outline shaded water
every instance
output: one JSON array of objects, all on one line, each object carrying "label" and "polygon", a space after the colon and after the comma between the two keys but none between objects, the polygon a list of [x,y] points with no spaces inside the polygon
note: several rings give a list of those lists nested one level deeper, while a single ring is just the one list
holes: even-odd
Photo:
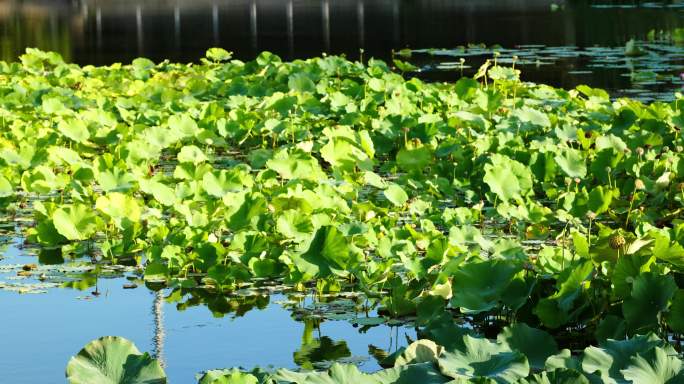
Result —
[{"label": "shaded water", "polygon": [[[129,61],[140,55],[159,61],[164,59],[185,62],[198,60],[210,46],[220,46],[234,52],[236,59],[250,59],[263,50],[271,51],[286,59],[312,57],[323,53],[344,54],[349,58],[370,57],[391,60],[392,50],[438,48],[450,49],[472,43],[490,46],[496,44],[508,49],[528,50],[530,44],[555,50],[564,59],[551,65],[524,68],[523,79],[570,88],[585,83],[615,92],[634,88],[634,79],[644,83],[643,68],[635,68],[624,62],[624,45],[631,39],[646,41],[653,30],[657,39],[684,27],[684,0],[636,1],[586,0],[483,0],[464,1],[444,0],[76,0],[0,0],[0,59],[13,60],[28,46],[60,52],[67,60],[82,64],[106,64]],[[679,74],[684,71],[684,52],[679,48],[666,54],[664,68],[647,68],[646,80],[660,82],[645,86],[648,91],[631,93],[645,100],[661,99],[680,87]],[[443,59],[418,60],[425,71],[421,76],[436,80],[452,80],[461,74],[454,71],[434,70]],[[585,55],[574,55],[561,52],[596,48],[607,50],[589,52],[605,64],[597,69],[595,61]],[[468,65],[475,66],[481,61],[469,55]],[[652,79],[652,73],[663,74],[664,78]],[[664,45],[671,46],[672,41],[664,41]]]}]

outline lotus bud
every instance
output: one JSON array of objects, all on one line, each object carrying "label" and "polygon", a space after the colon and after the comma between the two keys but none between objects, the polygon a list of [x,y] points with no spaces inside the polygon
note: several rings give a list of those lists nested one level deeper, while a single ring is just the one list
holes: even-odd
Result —
[{"label": "lotus bud", "polygon": [[670,152],[669,151],[669,147],[667,146],[663,146],[662,151],[664,153]]},{"label": "lotus bud", "polygon": [[612,172],[612,168],[610,166],[606,166],[605,168],[605,172],[607,173],[611,173]]},{"label": "lotus bud", "polygon": [[564,180],[564,181],[566,185],[567,186],[568,186],[572,183],[572,179],[568,177],[567,176]]},{"label": "lotus bud", "polygon": [[638,190],[643,190],[645,189],[645,185],[643,181],[640,179],[636,179],[635,182],[635,189]]},{"label": "lotus bud", "polygon": [[616,234],[618,235],[613,235],[609,240],[609,245],[612,249],[616,249],[616,250],[622,247],[626,244],[626,242],[625,237],[620,234]]},{"label": "lotus bud", "polygon": [[641,147],[637,147],[636,150],[637,155],[639,156],[643,156],[644,154],[644,149]]},{"label": "lotus bud", "polygon": [[588,219],[593,221],[594,220],[596,219],[597,215],[596,213],[592,211],[588,211],[586,215]]},{"label": "lotus bud", "polygon": [[575,179],[574,177],[574,181],[577,185],[578,184],[581,182],[581,179],[577,177]]}]

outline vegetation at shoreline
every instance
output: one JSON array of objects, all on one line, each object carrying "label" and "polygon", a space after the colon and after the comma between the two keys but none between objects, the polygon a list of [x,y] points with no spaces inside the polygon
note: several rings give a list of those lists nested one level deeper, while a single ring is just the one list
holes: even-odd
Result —
[{"label": "vegetation at shoreline", "polygon": [[682,94],[670,103],[644,104],[627,98],[612,100],[605,91],[584,86],[569,91],[520,81],[520,71],[489,61],[474,77],[447,84],[407,80],[382,61],[354,62],[335,56],[286,62],[267,52],[250,62],[231,61],[229,52],[212,48],[200,64],[158,63],[139,58],[130,65],[83,67],[64,63],[57,54],[29,49],[19,63],[0,63],[0,205],[6,216],[21,217],[30,211],[31,223],[25,229],[27,241],[72,257],[91,257],[95,263],[141,265],[147,282],[169,287],[228,293],[258,279],[276,279],[298,290],[314,289],[318,293],[361,291],[385,319],[398,318],[415,324],[422,338],[399,355],[387,358],[388,371],[363,376],[352,366],[334,365],[328,373],[259,373],[223,372],[201,383],[278,381],[305,383],[367,382],[372,383],[411,382],[645,382],[678,383],[684,379],[678,341],[684,330],[684,155]]}]

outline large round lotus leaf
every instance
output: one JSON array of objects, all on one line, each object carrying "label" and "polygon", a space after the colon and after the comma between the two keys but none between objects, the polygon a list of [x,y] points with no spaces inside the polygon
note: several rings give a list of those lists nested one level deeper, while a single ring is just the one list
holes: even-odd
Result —
[{"label": "large round lotus leaf", "polygon": [[490,341],[483,338],[477,338],[466,335],[463,339],[463,348],[451,350],[444,352],[438,361],[439,368],[443,374],[456,379],[472,378],[481,379],[491,379],[498,383],[515,383],[520,379],[526,377],[529,373],[530,368],[527,359],[522,353],[512,350],[505,344]]},{"label": "large round lotus leaf", "polygon": [[208,160],[207,156],[204,153],[201,149],[196,146],[192,145],[188,145],[181,148],[180,152],[178,153],[177,158],[180,163],[191,163],[196,164],[201,163]]},{"label": "large round lotus leaf", "polygon": [[578,371],[566,369],[558,369],[550,372],[543,372],[534,375],[530,378],[521,380],[518,384],[591,384],[590,380],[584,375]]},{"label": "large round lotus leaf", "polygon": [[97,219],[92,209],[84,204],[76,204],[74,205],[65,205],[55,210],[52,217],[54,226],[58,232],[69,240],[85,240],[95,233],[97,226]]},{"label": "large round lotus leaf", "polygon": [[206,372],[199,380],[198,384],[258,384],[258,378],[251,374],[242,372],[237,369],[230,370],[215,370]]},{"label": "large round lotus leaf", "polygon": [[491,156],[491,164],[486,164],[484,168],[485,174],[483,180],[489,187],[491,191],[495,194],[503,201],[507,201],[513,199],[519,199],[530,191],[533,184],[531,171],[525,165],[498,153]]},{"label": "large round lotus leaf", "polygon": [[67,120],[62,120],[58,125],[58,130],[65,136],[74,141],[79,142],[86,142],[90,136],[88,129],[86,124],[81,120],[71,118]]},{"label": "large round lotus leaf", "polygon": [[581,364],[584,371],[588,373],[595,373],[600,376],[603,382],[610,384],[621,383],[625,382],[622,372],[620,371],[630,365],[630,359],[640,353],[644,353],[664,344],[665,343],[656,336],[651,334],[644,336],[637,336],[627,340],[608,340],[599,347],[592,346],[585,348]]},{"label": "large round lotus leaf", "polygon": [[430,363],[414,364],[382,370],[372,374],[367,374],[359,371],[358,367],[352,364],[344,364],[334,363],[328,371],[324,372],[295,372],[284,369],[279,370],[273,377],[276,382],[282,382],[298,384],[411,384],[419,383],[424,384],[439,384],[448,382],[450,379],[442,375],[435,369],[434,364]]},{"label": "large round lotus leaf", "polygon": [[438,358],[441,354],[443,349],[440,345],[437,345],[434,341],[427,339],[422,339],[414,342],[407,346],[403,353],[395,360],[395,367],[411,364],[429,362],[436,362]]},{"label": "large round lotus leaf", "polygon": [[554,158],[556,162],[568,177],[575,177],[582,178],[586,176],[587,172],[585,160],[581,152],[575,149],[565,148],[557,154]]},{"label": "large round lotus leaf", "polygon": [[523,323],[518,323],[511,326],[505,327],[502,332],[498,335],[497,340],[501,343],[507,344],[512,350],[516,350],[523,353],[527,358],[531,367],[537,369],[543,369],[546,361],[548,357],[558,352],[558,347],[553,337],[545,331],[530,327]]},{"label": "large round lotus leaf", "polygon": [[323,277],[330,276],[335,270],[340,271],[346,270],[351,258],[350,248],[347,240],[335,227],[329,226],[318,228],[308,245],[308,249],[304,252],[294,258],[294,262],[298,269],[309,276],[314,276]]},{"label": "large round lotus leaf", "polygon": [[471,313],[477,313],[490,310],[498,306],[506,289],[515,275],[521,268],[513,263],[508,261],[496,260],[486,260],[488,261],[466,263],[453,273],[452,284],[452,293],[451,306],[458,307],[464,312]]},{"label": "large round lotus leaf", "polygon": [[146,353],[142,355],[132,342],[120,337],[107,336],[95,340],[87,344],[76,356],[72,357],[67,366],[66,373],[67,381],[72,384],[163,384],[167,382],[165,374],[158,361]]},{"label": "large round lotus leaf", "polygon": [[672,275],[663,275],[653,272],[646,272],[639,275],[633,282],[631,296],[623,301],[623,313],[629,329],[635,332],[643,332],[657,328],[659,320],[659,314],[667,308],[669,301],[677,290],[677,286]]},{"label": "large round lotus leaf", "polygon": [[403,206],[409,198],[407,194],[399,185],[392,183],[383,191],[384,196],[395,206]]},{"label": "large round lotus leaf", "polygon": [[397,165],[402,169],[409,172],[420,172],[429,165],[432,160],[432,151],[430,147],[419,144],[410,143],[404,148],[400,149],[396,156]]},{"label": "large round lotus leaf", "polygon": [[669,310],[667,318],[667,322],[670,328],[677,333],[684,334],[684,289],[679,289],[676,293],[672,301],[672,304]]},{"label": "large round lotus leaf", "polygon": [[96,208],[112,218],[119,228],[127,227],[132,223],[138,222],[140,220],[141,212],[140,206],[135,198],[118,192],[114,192],[98,198],[96,202]]},{"label": "large round lotus leaf", "polygon": [[629,365],[621,371],[625,379],[635,383],[664,384],[680,384],[684,383],[684,371],[683,362],[671,348],[663,348],[657,347],[647,352],[638,354],[632,357]]}]

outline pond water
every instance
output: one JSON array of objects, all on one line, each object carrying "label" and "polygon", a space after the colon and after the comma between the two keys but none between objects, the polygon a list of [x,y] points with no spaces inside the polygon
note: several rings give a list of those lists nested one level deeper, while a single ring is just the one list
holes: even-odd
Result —
[{"label": "pond water", "polygon": [[[159,61],[165,59],[185,62],[198,60],[210,46],[220,46],[234,52],[236,58],[250,59],[263,50],[271,51],[286,59],[304,58],[327,53],[344,54],[351,58],[368,57],[391,59],[392,50],[438,48],[447,49],[451,55],[417,55],[422,72],[418,75],[435,80],[452,80],[461,75],[454,65],[463,56],[467,66],[476,68],[484,59],[478,52],[461,55],[455,47],[471,44],[499,45],[529,59],[534,56],[533,65],[523,65],[523,79],[569,88],[585,83],[604,88],[618,95],[629,95],[644,100],[671,99],[673,90],[681,88],[684,69],[684,50],[672,43],[684,44],[684,11],[684,0],[637,1],[587,0],[480,0],[466,1],[432,0],[53,0],[1,0],[0,5],[0,59],[13,60],[28,46],[60,52],[67,60],[82,64],[106,64],[129,61],[140,55]],[[648,44],[641,58],[625,57],[625,44],[631,39]]]},{"label": "pond water", "polygon": [[[140,349],[162,358],[170,383],[193,383],[198,372],[210,369],[239,366],[251,369],[257,365],[264,367],[324,367],[332,361],[353,362],[368,372],[380,369],[375,359],[369,356],[369,345],[392,352],[417,336],[412,328],[399,325],[359,326],[363,318],[378,316],[373,312],[355,313],[351,299],[337,297],[326,303],[311,300],[311,296],[278,293],[275,289],[246,290],[238,296],[227,298],[204,294],[190,290],[164,290],[157,292],[146,288],[133,271],[117,269],[99,272],[99,279],[93,280],[88,264],[75,262],[56,264],[46,258],[30,274],[21,272],[24,265],[40,262],[34,251],[22,249],[20,238],[8,238],[0,262],[0,338],[3,346],[0,350],[0,383],[55,383],[63,381],[66,362],[86,343],[104,335],[118,335],[132,340]],[[67,284],[74,288],[58,288]]]},{"label": "pond water", "polygon": [[[228,0],[50,0],[38,1],[0,0],[0,60],[15,60],[28,46],[60,52],[67,60],[81,64],[108,64],[145,56],[155,60],[197,61],[209,47],[220,46],[232,51],[238,59],[250,59],[264,49],[290,60],[328,53],[391,60],[393,50],[411,49],[410,56],[400,57],[417,65],[420,71],[413,74],[430,80],[454,80],[463,73],[471,73],[499,47],[499,60],[522,67],[524,79],[568,88],[583,83],[608,89],[614,95],[626,95],[645,100],[667,100],[683,85],[684,51],[678,28],[684,28],[684,1],[614,2],[523,0]],[[197,292],[147,289],[131,269],[99,271],[99,278],[81,264],[54,264],[54,254],[22,248],[20,238],[8,236],[0,253],[0,359],[0,383],[62,383],[65,364],[86,342],[103,335],[119,335],[133,340],[141,350],[153,352],[164,360],[171,383],[192,383],[196,373],[207,369],[238,366],[272,365],[277,367],[318,366],[332,359],[355,362],[369,372],[379,367],[369,353],[369,344],[391,352],[416,335],[412,328],[401,326],[358,327],[348,318],[367,314],[345,313],[337,318],[312,319],[306,309],[322,303],[274,289],[252,289],[240,298],[202,297]],[[625,54],[625,44],[634,38],[641,55],[633,57]],[[23,265],[38,263],[38,268],[20,277]]]}]

